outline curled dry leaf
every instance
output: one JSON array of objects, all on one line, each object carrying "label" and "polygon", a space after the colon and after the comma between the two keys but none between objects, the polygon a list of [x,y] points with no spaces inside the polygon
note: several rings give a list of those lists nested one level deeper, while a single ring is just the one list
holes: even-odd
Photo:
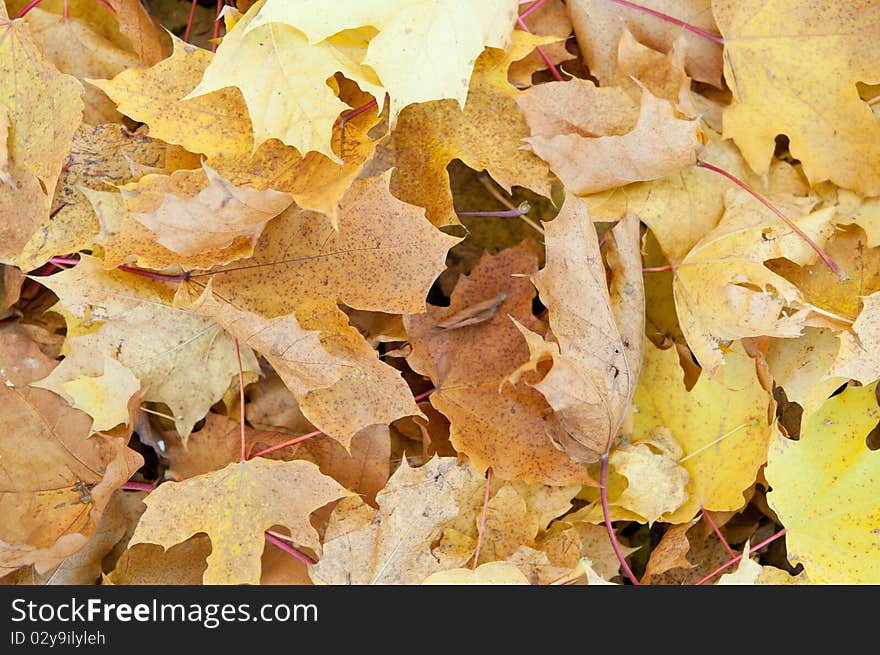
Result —
[{"label": "curled dry leaf", "polygon": [[[685,37],[687,44],[686,70],[694,79],[721,87],[722,49],[720,45],[641,11],[607,0],[570,0],[567,4],[579,45],[590,71],[606,86],[614,80],[617,47],[624,29],[628,30],[642,43],[660,52],[668,52],[678,38]],[[694,0],[687,2],[676,0],[640,0],[639,4],[643,7],[671,15],[709,33],[718,34],[711,0]]]},{"label": "curled dry leaf", "polygon": [[[536,330],[540,324],[530,312],[534,289],[526,276],[535,272],[537,262],[528,244],[492,256],[485,254],[469,276],[460,278],[447,308],[429,306],[427,314],[406,316],[404,321],[412,348],[407,360],[413,369],[430,377],[436,389],[430,396],[430,403],[450,420],[450,439],[455,449],[466,455],[477,469],[483,471],[492,466],[495,474],[504,479],[561,485],[591,481],[585,469],[553,446],[545,433],[545,425],[555,423],[551,409],[538,392],[524,384],[502,384],[507,377],[528,360],[528,351],[510,316]],[[481,323],[454,329],[438,328],[449,318],[498,298],[503,293],[504,299],[490,319]]]},{"label": "curled dry leaf", "polygon": [[655,179],[671,174],[696,163],[698,150],[702,144],[698,119],[677,118],[671,104],[645,90],[642,94],[638,119],[630,131],[622,135],[601,135],[594,137],[585,137],[578,133],[564,132],[546,135],[532,134],[526,141],[534,152],[548,163],[551,169],[560,179],[569,192],[577,194],[594,193],[633,182]]},{"label": "curled dry leaf", "polygon": [[531,277],[549,313],[550,335],[544,338],[525,327],[520,327],[531,351],[531,360],[510,378],[515,382],[524,371],[537,368],[539,361],[552,360],[551,370],[532,386],[543,394],[560,423],[547,425],[549,436],[576,461],[596,462],[619,430],[636,385],[640,368],[644,338],[644,297],[637,221],[632,216],[618,224],[608,235],[615,244],[608,263],[612,268],[612,289],[610,294],[596,233],[585,202],[568,193],[559,215],[545,227],[547,266]]},{"label": "curled dry leaf", "polygon": [[[817,254],[804,240],[748,194],[740,190],[729,190],[726,196],[726,210],[720,223],[694,246],[675,271],[674,282],[675,300],[682,330],[692,351],[705,372],[711,376],[717,375],[724,362],[724,345],[733,340],[751,336],[798,337],[810,312],[801,292],[795,285],[765,266],[767,260],[781,257],[803,266],[817,261]],[[831,223],[835,210],[830,207],[811,212],[815,200],[810,198],[774,198],[777,206],[821,247],[835,229]]]}]

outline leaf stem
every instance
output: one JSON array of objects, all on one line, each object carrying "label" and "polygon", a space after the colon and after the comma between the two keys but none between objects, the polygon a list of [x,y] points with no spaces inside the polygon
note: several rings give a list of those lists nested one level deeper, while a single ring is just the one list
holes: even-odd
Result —
[{"label": "leaf stem", "polygon": [[626,0],[609,0],[612,2],[639,11],[643,12],[681,27],[691,32],[715,43],[723,45],[725,43],[723,38],[717,35],[713,34],[693,25],[669,15],[637,4]]},{"label": "leaf stem", "polygon": [[[564,79],[557,68],[550,59],[545,50],[539,45],[534,48],[539,54],[551,72],[554,78],[558,81],[564,81]],[[531,30],[527,26],[524,21],[522,16],[517,16],[516,21],[517,25],[524,31],[531,34]]]},{"label": "leaf stem", "polygon": [[151,492],[155,490],[157,486],[146,483],[126,482],[120,487],[122,490],[141,491]]},{"label": "leaf stem", "polygon": [[[739,555],[734,557],[726,563],[719,567],[696,583],[696,585],[702,585],[716,575],[739,562],[742,559],[743,555]],[[770,537],[752,547],[749,552],[749,555],[753,554],[761,548],[778,539],[786,534],[786,529],[784,528]]]},{"label": "leaf stem", "polygon": [[246,459],[252,459],[256,457],[264,455],[301,442],[313,437],[323,434],[321,431],[314,431],[275,445],[251,454]]},{"label": "leaf stem", "polygon": [[710,170],[723,176],[747,192],[768,208],[808,244],[831,270],[843,280],[848,279],[846,274],[816,242],[769,201],[744,182],[724,169],[698,159],[696,166]]},{"label": "leaf stem", "polygon": [[239,340],[233,336],[233,343],[236,357],[239,376],[240,404],[240,462],[246,461],[246,437],[245,414],[245,393],[243,375],[243,371]]},{"label": "leaf stem", "polygon": [[435,387],[429,390],[417,395],[413,397],[414,402],[419,402],[427,398],[437,390]]},{"label": "leaf stem", "polygon": [[183,37],[183,41],[188,43],[190,39],[191,31],[193,25],[195,13],[197,5],[197,0],[192,0],[187,23],[185,32]]},{"label": "leaf stem", "polygon": [[735,558],[736,554],[721,532],[718,526],[708,511],[701,507],[701,515],[711,527],[714,532],[721,542],[724,547],[731,556]]},{"label": "leaf stem", "polygon": [[546,0],[537,0],[534,4],[524,11],[519,16],[520,19],[523,20],[540,8],[544,4],[546,3]]},{"label": "leaf stem", "polygon": [[34,8],[42,2],[42,0],[33,0],[23,7],[12,19],[18,19],[22,18]]},{"label": "leaf stem", "polygon": [[612,547],[624,573],[635,586],[640,584],[632,571],[623,554],[614,532],[610,518],[610,513],[607,490],[607,479],[609,464],[610,445],[601,458],[600,483],[600,493],[603,511],[604,522]]},{"label": "leaf stem", "polygon": [[661,272],[672,271],[677,267],[672,264],[667,264],[669,265],[654,267],[646,267],[642,269],[642,273],[648,273]]},{"label": "leaf stem", "polygon": [[275,532],[265,531],[265,537],[266,541],[296,558],[297,559],[307,565],[314,565],[316,562],[312,558],[298,550],[288,543],[279,538],[285,536]]}]

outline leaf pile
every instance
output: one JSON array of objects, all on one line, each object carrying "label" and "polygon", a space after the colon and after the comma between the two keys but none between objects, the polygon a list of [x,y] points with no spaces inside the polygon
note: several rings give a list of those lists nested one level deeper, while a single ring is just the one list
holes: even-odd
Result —
[{"label": "leaf pile", "polygon": [[880,56],[870,37],[880,28],[880,1],[644,0],[642,5],[605,0],[242,0],[224,9],[216,39],[213,14],[174,0],[0,1],[0,481],[0,574],[6,584],[811,584],[880,582],[880,328]]}]

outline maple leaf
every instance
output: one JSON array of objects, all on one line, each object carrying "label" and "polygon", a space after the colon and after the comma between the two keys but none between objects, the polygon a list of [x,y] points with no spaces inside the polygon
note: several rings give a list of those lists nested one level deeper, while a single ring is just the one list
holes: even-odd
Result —
[{"label": "maple leaf", "polygon": [[276,524],[287,527],[294,542],[316,550],[321,549],[317,533],[307,520],[310,513],[330,502],[350,494],[338,483],[320,473],[317,466],[305,461],[282,462],[257,458],[253,460],[230,464],[223,469],[181,482],[162,484],[144,499],[147,509],[141,518],[129,544],[154,543],[167,548],[183,541],[200,532],[210,535],[212,547],[204,577],[204,584],[258,584],[260,577],[260,560],[264,545],[264,532]]},{"label": "maple leaf", "polygon": [[251,256],[255,245],[266,224],[293,203],[292,194],[271,189],[259,190],[232,184],[204,163],[201,170],[179,170],[169,175],[148,175],[121,188],[127,216],[111,239],[106,244],[110,264],[121,258],[119,252],[135,253],[140,266],[162,269],[176,263],[189,267],[206,268]]},{"label": "maple leaf", "polygon": [[[733,187],[733,183],[724,177],[698,167],[687,167],[675,173],[655,180],[634,183],[585,197],[594,220],[615,221],[622,219],[628,212],[632,212],[652,230],[669,262],[677,265],[703,237],[719,223],[725,211],[725,192]],[[701,156],[730,172],[758,191],[772,195],[783,193],[799,196],[807,195],[809,188],[797,177],[797,173],[788,163],[778,162],[771,167],[768,181],[764,181],[753,174],[735,146],[712,130],[704,129],[707,140]],[[604,89],[594,87],[593,96],[600,94]]]},{"label": "maple leaf", "polygon": [[558,216],[545,227],[547,265],[532,277],[542,302],[548,307],[551,338],[542,337],[525,327],[520,327],[531,351],[531,360],[509,379],[516,382],[521,372],[536,368],[540,360],[551,359],[552,367],[540,381],[531,385],[544,395],[559,419],[559,426],[548,426],[551,439],[579,462],[597,461],[619,429],[635,388],[641,362],[644,327],[644,300],[637,222],[631,218],[620,223],[609,234],[614,254],[608,260],[613,272],[610,295],[596,234],[585,203],[568,193]]},{"label": "maple leaf", "polygon": [[[678,38],[685,37],[687,46],[686,70],[694,79],[717,86],[721,86],[722,50],[719,44],[633,8],[607,0],[571,0],[567,4],[579,45],[586,64],[602,85],[610,84],[614,79],[617,49],[623,30],[631,32],[639,42],[659,51],[668,52]],[[710,34],[717,32],[711,0],[692,0],[686,3],[675,0],[640,0],[639,6],[671,15]]]},{"label": "maple leaf", "polygon": [[6,143],[5,181],[0,184],[0,212],[4,217],[0,238],[0,256],[16,255],[33,232],[49,220],[49,207],[61,169],[73,135],[82,118],[82,86],[74,77],[60,73],[44,56],[31,35],[28,25],[22,20],[9,20],[5,6],[0,6],[0,106],[4,106],[9,129],[1,135]]},{"label": "maple leaf", "polygon": [[[723,363],[722,343],[730,340],[752,336],[796,337],[800,334],[810,310],[797,287],[765,266],[764,261],[782,257],[801,265],[816,262],[816,253],[803,239],[769,213],[749,195],[739,190],[730,190],[726,196],[726,211],[720,223],[694,246],[675,271],[674,282],[675,299],[682,330],[692,351],[702,367],[710,375],[716,375]],[[776,205],[789,216],[799,216],[793,222],[817,243],[822,244],[833,232],[831,221],[835,210],[831,206],[810,213],[814,198],[775,198]]]},{"label": "maple leaf", "polygon": [[880,4],[874,0],[847,3],[845,7],[818,5],[809,1],[751,0],[745,1],[713,0],[712,8],[724,39],[724,70],[733,94],[733,102],[724,112],[724,137],[734,139],[752,168],[759,173],[766,172],[779,133],[789,136],[791,154],[802,162],[803,170],[812,184],[827,180],[867,195],[880,195],[880,128],[869,106],[859,99],[855,82],[877,83],[880,58],[870,44],[870,35],[880,27]]},{"label": "maple leaf", "polygon": [[315,584],[417,584],[441,568],[431,551],[432,544],[440,534],[443,524],[456,516],[462,499],[485,483],[468,463],[460,464],[455,457],[444,458],[434,457],[420,468],[411,468],[405,457],[384,489],[377,494],[378,511],[358,499],[343,500],[334,510],[325,534],[322,558],[308,571]]},{"label": "maple leaf", "polygon": [[45,572],[84,546],[97,527],[104,509],[113,494],[143,463],[142,456],[126,447],[127,439],[91,434],[91,420],[87,414],[68,406],[62,398],[46,390],[29,388],[28,384],[49,373],[56,364],[41,353],[37,344],[22,334],[2,333],[0,337],[0,366],[5,384],[0,386],[0,404],[3,408],[3,426],[0,448],[3,466],[0,470],[0,513],[4,518],[0,532],[0,571],[33,564],[39,574]]},{"label": "maple leaf", "polygon": [[432,573],[421,583],[424,585],[525,585],[530,583],[515,564],[507,562],[488,562],[473,569],[458,568]]},{"label": "maple leaf", "polygon": [[[80,376],[100,375],[104,355],[109,356],[129,368],[145,389],[144,400],[162,402],[171,407],[179,433],[185,438],[192,428],[223,395],[238,372],[232,340],[216,323],[172,306],[173,290],[165,283],[116,271],[104,272],[96,259],[84,255],[77,267],[40,280],[63,298],[62,311],[67,321],[66,357],[40,385],[76,402],[65,390],[64,384]],[[243,369],[252,376],[259,368],[254,354],[245,346],[242,352]],[[90,400],[83,398],[79,403],[86,407]]]},{"label": "maple leaf", "polygon": [[[127,69],[141,67],[139,58],[106,39],[86,22],[75,18],[65,18],[61,15],[35,8],[28,12],[26,19],[32,35],[46,57],[62,72],[73,76],[80,80],[92,77],[111,77]],[[93,87],[87,86],[84,90],[84,121],[92,125],[108,122],[118,122],[121,118],[112,102],[102,93]]]},{"label": "maple leaf", "polygon": [[[366,36],[356,32],[339,35],[321,43],[311,44],[303,33],[289,25],[277,22],[264,23],[254,22],[263,5],[262,1],[253,5],[226,36],[204,73],[201,82],[183,98],[190,99],[234,85],[240,89],[249,110],[256,146],[273,137],[305,154],[313,149],[338,163],[342,162],[329,146],[333,125],[339,114],[349,107],[337,97],[325,82],[338,71],[359,84],[361,88],[380,98],[384,93],[373,73],[358,61],[359,51],[365,46]],[[289,70],[298,70],[298,75],[291,76]]]},{"label": "maple leaf", "polygon": [[[542,115],[535,115],[524,107],[532,135],[525,140],[534,152],[548,163],[551,169],[560,179],[568,191],[577,194],[593,193],[632,182],[663,177],[695,163],[698,149],[701,144],[698,119],[678,119],[671,104],[645,90],[642,95],[638,119],[624,135],[604,134],[588,137],[576,132],[557,132],[553,127],[546,125]],[[570,82],[556,82],[555,85],[564,85]],[[522,95],[527,96],[531,90]]]},{"label": "maple leaf", "polygon": [[361,62],[372,69],[382,82],[374,96],[379,100],[387,92],[390,96],[390,119],[392,126],[401,109],[410,104],[445,98],[455,99],[463,109],[468,92],[468,84],[475,61],[485,46],[506,49],[513,29],[518,4],[518,0],[485,0],[477,4],[464,0],[341,0],[330,5],[320,0],[266,0],[248,31],[276,23],[284,23],[302,30],[312,45],[330,42],[333,36],[345,31],[372,28],[378,32],[369,38]]},{"label": "maple leaf", "polygon": [[[572,31],[572,24],[566,7],[562,0],[551,0],[540,4],[533,10],[528,19],[530,32],[540,36],[551,36],[560,40],[542,46],[543,54],[535,49],[525,57],[517,60],[510,66],[509,75],[510,82],[519,88],[531,87],[533,75],[548,68],[544,56],[555,65],[576,58],[566,48],[566,41]],[[535,2],[524,8],[521,3],[520,9],[529,10],[535,7]],[[517,39],[518,33],[514,31],[512,41]],[[512,43],[508,51],[514,47]]]},{"label": "maple leaf", "polygon": [[500,480],[493,475],[492,489],[493,494],[487,505],[485,523],[481,517],[485,500],[485,489],[476,488],[470,498],[464,501],[455,519],[447,524],[437,545],[434,549],[434,555],[443,566],[452,565],[469,559],[474,552],[480,533],[482,538],[478,564],[499,560],[506,560],[513,555],[523,546],[537,546],[536,541],[551,522],[571,509],[571,502],[580,489],[577,485],[561,487]]},{"label": "maple leaf", "polygon": [[105,92],[117,105],[119,112],[149,125],[151,136],[169,143],[178,144],[195,153],[202,153],[209,157],[225,154],[249,155],[254,147],[249,116],[240,92],[237,88],[224,88],[187,100],[181,99],[195,88],[214,56],[211,52],[187,44],[177,37],[172,37],[173,49],[171,56],[146,69],[134,68],[123,71],[110,80],[88,79],[89,83]]},{"label": "maple leaf", "polygon": [[821,408],[807,419],[802,427],[799,441],[790,441],[777,431],[769,447],[765,476],[773,489],[767,494],[767,501],[785,527],[788,555],[793,563],[802,562],[810,580],[818,584],[876,584],[880,578],[880,537],[876,529],[880,515],[880,504],[871,490],[875,489],[880,475],[880,462],[876,452],[868,449],[866,435],[874,429],[880,419],[875,384],[861,387],[849,386],[841,393],[827,400]]},{"label": "maple leaf", "polygon": [[[406,316],[404,320],[412,351],[407,359],[413,369],[429,376],[437,389],[430,397],[430,404],[450,419],[450,439],[456,450],[467,455],[475,467],[481,471],[491,466],[500,478],[560,485],[590,481],[586,471],[553,446],[545,433],[545,418],[551,409],[538,392],[525,385],[502,384],[506,377],[527,361],[528,351],[510,316],[535,329],[540,326],[530,311],[534,289],[525,276],[535,271],[538,262],[525,245],[493,256],[485,255],[467,278],[460,279],[452,294],[448,308],[428,306],[427,314]],[[495,302],[503,294],[503,299],[488,321],[453,329],[439,328],[445,319],[489,300]]]},{"label": "maple leaf", "polygon": [[484,169],[509,193],[513,185],[522,186],[545,196],[550,194],[548,167],[536,155],[522,149],[522,139],[529,135],[528,126],[516,103],[522,94],[508,82],[508,72],[511,62],[547,40],[518,31],[513,34],[509,52],[489,48],[477,59],[464,108],[452,99],[414,104],[403,109],[391,137],[394,163],[391,191],[402,200],[426,208],[428,219],[436,225],[457,224],[447,167],[454,158],[476,170]]},{"label": "maple leaf", "polygon": [[700,507],[710,510],[738,510],[745,502],[742,492],[754,482],[757,470],[765,461],[766,449],[771,433],[767,420],[769,395],[761,386],[754,373],[754,362],[738,348],[727,354],[727,362],[722,371],[723,378],[717,381],[703,373],[690,392],[684,387],[676,349],[661,350],[648,344],[639,386],[635,391],[633,405],[637,410],[634,415],[633,442],[652,438],[658,428],[667,428],[683,450],[683,456],[677,461],[689,472],[690,480],[686,488],[688,500],[675,511],[662,517],[664,521],[677,523],[690,520]]}]

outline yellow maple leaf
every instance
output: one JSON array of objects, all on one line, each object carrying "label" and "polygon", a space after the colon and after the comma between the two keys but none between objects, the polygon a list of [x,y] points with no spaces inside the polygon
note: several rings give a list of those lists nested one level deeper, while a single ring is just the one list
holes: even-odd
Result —
[{"label": "yellow maple leaf", "polygon": [[142,456],[126,447],[127,439],[100,434],[91,435],[91,419],[83,412],[70,406],[56,394],[28,386],[31,382],[50,373],[55,363],[41,352],[36,343],[20,333],[5,331],[0,337],[0,369],[4,378],[0,388],[0,404],[3,408],[0,436],[0,454],[3,464],[0,468],[0,512],[4,518],[0,526],[0,574],[34,563],[39,574],[45,572],[82,547],[95,532],[104,509],[113,494],[143,463]]},{"label": "yellow maple leaf", "polygon": [[258,2],[252,6],[224,39],[198,85],[183,98],[187,100],[227,87],[238,86],[248,107],[253,128],[254,142],[258,146],[272,137],[296,148],[304,155],[310,151],[318,151],[339,164],[341,160],[330,147],[333,125],[341,112],[349,107],[334,94],[327,82],[337,72],[358,83],[362,89],[380,98],[384,93],[374,75],[356,59],[366,44],[366,36],[353,30],[318,44],[311,44],[302,32],[287,24],[276,22],[252,24],[264,3]]},{"label": "yellow maple leaf", "polygon": [[771,432],[767,417],[770,396],[761,386],[754,371],[754,362],[738,347],[729,353],[722,380],[716,381],[703,373],[691,391],[686,391],[676,349],[661,350],[648,343],[640,381],[633,400],[634,414],[633,442],[640,442],[654,436],[659,428],[667,428],[684,451],[679,463],[688,471],[690,480],[686,487],[688,499],[679,509],[663,516],[660,520],[676,523],[688,521],[703,507],[708,510],[738,510],[745,502],[743,491],[753,483],[758,469],[766,457],[766,448]]},{"label": "yellow maple leaf", "polygon": [[479,566],[475,569],[458,568],[433,573],[422,581],[422,585],[528,585],[529,581],[516,565],[509,562],[500,561],[496,562],[488,562]]},{"label": "yellow maple leaf", "polygon": [[316,465],[303,461],[284,462],[257,458],[253,460],[230,464],[222,469],[180,482],[162,484],[144,499],[147,509],[141,518],[129,543],[129,547],[142,543],[155,543],[168,548],[200,532],[206,532],[211,538],[212,548],[203,582],[207,584],[258,584],[260,579],[260,563],[265,543],[264,532],[276,525],[287,527],[294,542],[315,550],[321,550],[318,534],[308,521],[310,513],[334,500],[350,495],[340,484],[320,473]]},{"label": "yellow maple leaf", "polygon": [[361,63],[372,68],[382,84],[376,99],[381,100],[386,90],[390,97],[390,118],[392,126],[401,109],[410,104],[445,98],[455,99],[463,109],[474,62],[486,46],[507,49],[519,5],[517,0],[483,0],[477,3],[466,0],[339,0],[330,4],[319,0],[267,0],[248,31],[276,23],[285,23],[303,31],[310,43],[319,45],[343,31],[369,27],[379,32],[370,38]]},{"label": "yellow maple leaf", "polygon": [[876,383],[862,387],[851,386],[829,400],[804,423],[799,441],[792,441],[777,433],[770,446],[765,476],[772,488],[766,498],[786,529],[786,541],[789,558],[793,563],[802,562],[809,579],[818,584],[879,584],[880,577],[880,502],[875,492],[880,479],[880,456],[868,448],[865,437],[880,421],[880,408],[877,404]]},{"label": "yellow maple leaf", "polygon": [[[93,77],[111,77],[127,69],[140,68],[140,60],[132,53],[119,47],[99,34],[90,24],[76,18],[67,18],[35,7],[28,12],[26,19],[32,34],[46,56],[63,73],[69,74],[80,80]],[[84,96],[84,120],[91,125],[120,121],[121,117],[110,100],[100,90],[86,85]]]},{"label": "yellow maple leaf", "polygon": [[102,374],[98,376],[78,376],[62,384],[63,389],[74,401],[74,406],[93,417],[92,431],[108,430],[122,423],[128,423],[129,418],[127,404],[129,400],[140,388],[140,382],[129,369],[104,353]]},{"label": "yellow maple leaf", "polygon": [[880,4],[875,0],[824,4],[806,0],[714,0],[711,6],[724,38],[724,70],[733,95],[733,104],[724,111],[724,136],[735,140],[749,164],[757,173],[765,173],[779,133],[789,136],[791,154],[800,161],[812,185],[825,180],[867,195],[880,195],[880,127],[869,106],[859,99],[856,82],[875,83],[879,81],[880,57],[873,45],[873,36],[880,27]]},{"label": "yellow maple leaf", "polygon": [[[799,337],[809,312],[808,304],[797,287],[764,265],[767,260],[781,257],[802,265],[816,262],[816,254],[805,241],[744,191],[731,189],[726,196],[726,210],[721,222],[695,245],[674,272],[675,301],[682,330],[692,351],[706,373],[716,376],[724,361],[722,346],[731,340],[752,336]],[[774,202],[789,216],[798,216],[793,221],[818,244],[824,243],[833,231],[834,207],[829,207],[811,212],[815,199],[779,196]]]},{"label": "yellow maple leaf", "polygon": [[0,182],[0,213],[4,218],[0,226],[0,257],[16,255],[34,231],[49,220],[49,209],[63,161],[67,154],[73,135],[82,119],[82,85],[73,77],[62,73],[44,56],[23,19],[9,20],[5,6],[0,5],[0,106],[4,107],[9,128],[3,135],[7,147],[6,182]]},{"label": "yellow maple leaf", "polygon": [[548,39],[516,30],[507,53],[497,49],[488,49],[476,60],[465,107],[450,99],[415,104],[404,108],[390,137],[395,166],[391,181],[392,192],[402,200],[426,208],[428,220],[437,225],[457,224],[447,167],[454,158],[476,170],[484,169],[509,193],[514,185],[521,186],[548,197],[550,193],[549,172],[546,164],[535,154],[522,149],[522,139],[529,135],[528,125],[516,102],[522,94],[508,82],[508,72],[511,62]]},{"label": "yellow maple leaf", "polygon": [[[114,358],[131,370],[146,390],[144,400],[166,403],[172,410],[179,434],[186,438],[194,426],[223,395],[239,372],[232,340],[216,323],[172,306],[173,290],[166,283],[116,271],[103,272],[98,259],[84,255],[76,267],[40,280],[62,298],[61,311],[67,321],[65,358],[40,385],[74,401],[64,388],[65,383],[82,375],[92,376],[101,375],[104,355]],[[252,380],[260,369],[255,356],[248,347],[243,346],[242,361],[244,371]],[[84,398],[79,404],[88,404]]]}]

